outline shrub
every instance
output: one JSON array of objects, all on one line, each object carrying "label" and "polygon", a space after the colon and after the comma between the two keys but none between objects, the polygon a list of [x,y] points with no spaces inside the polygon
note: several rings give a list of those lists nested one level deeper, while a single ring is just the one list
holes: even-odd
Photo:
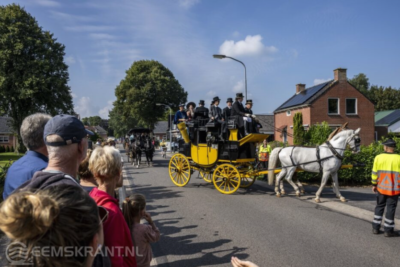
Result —
[{"label": "shrub", "polygon": [[7,145],[5,148],[5,152],[8,152],[6,153],[10,152],[9,149],[9,147]]},{"label": "shrub", "polygon": [[11,151],[9,152],[15,152],[15,150],[13,146],[11,146]]},{"label": "shrub", "polygon": [[6,152],[5,151],[5,150],[4,146],[0,146],[0,153]]}]

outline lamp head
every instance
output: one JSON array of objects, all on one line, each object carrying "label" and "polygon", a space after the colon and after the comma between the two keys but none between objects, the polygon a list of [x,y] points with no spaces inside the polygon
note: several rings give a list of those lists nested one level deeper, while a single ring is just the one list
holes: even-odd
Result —
[{"label": "lamp head", "polygon": [[213,57],[219,59],[220,59],[227,58],[225,57],[227,56],[223,55],[214,54]]}]

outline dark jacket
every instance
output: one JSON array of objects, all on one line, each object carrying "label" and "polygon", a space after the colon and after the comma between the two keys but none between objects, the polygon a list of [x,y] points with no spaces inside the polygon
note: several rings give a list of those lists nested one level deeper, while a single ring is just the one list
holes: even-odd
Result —
[{"label": "dark jacket", "polygon": [[231,108],[227,107],[225,107],[222,112],[222,116],[225,120],[226,122],[231,115],[232,106]]},{"label": "dark jacket", "polygon": [[33,175],[32,179],[26,182],[20,186],[17,190],[24,189],[44,189],[51,186],[60,185],[73,185],[78,187],[83,190],[77,181],[70,176],[64,173],[58,172],[54,172],[38,171]]},{"label": "dark jacket", "polygon": [[222,112],[221,108],[218,107],[213,105],[210,110],[209,116],[210,120],[213,116],[215,120],[220,120],[224,117],[222,117]]},{"label": "dark jacket", "polygon": [[209,112],[208,108],[207,108],[203,106],[200,106],[195,109],[194,119],[198,118],[202,119],[206,119],[207,118],[208,120],[209,114],[208,116]]},{"label": "dark jacket", "polygon": [[252,114],[253,114],[252,110],[245,107],[244,110],[245,108],[245,113]]},{"label": "dark jacket", "polygon": [[238,116],[238,127],[242,127],[244,126],[243,117],[244,117],[246,112],[243,106],[240,102],[236,101],[235,101],[232,107],[231,114],[231,116]]}]

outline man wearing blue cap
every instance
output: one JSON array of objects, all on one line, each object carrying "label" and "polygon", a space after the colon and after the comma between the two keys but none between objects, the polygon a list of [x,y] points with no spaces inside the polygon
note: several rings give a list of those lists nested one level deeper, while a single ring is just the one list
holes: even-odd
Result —
[{"label": "man wearing blue cap", "polygon": [[68,115],[57,115],[47,122],[44,131],[43,137],[48,151],[49,159],[48,166],[42,171],[36,172],[31,180],[23,184],[20,188],[39,189],[43,189],[52,186],[61,184],[70,185],[75,185],[80,188],[80,186],[76,179],[78,168],[82,160],[86,158],[88,144],[87,135],[94,135],[91,131],[86,130],[82,122],[74,116]]}]

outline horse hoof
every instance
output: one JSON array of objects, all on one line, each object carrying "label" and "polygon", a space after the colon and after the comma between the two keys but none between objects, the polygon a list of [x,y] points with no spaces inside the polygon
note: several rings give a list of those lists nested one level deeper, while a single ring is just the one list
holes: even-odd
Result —
[{"label": "horse hoof", "polygon": [[296,196],[299,197],[302,195],[298,192],[297,194],[296,192]]},{"label": "horse hoof", "polygon": [[279,193],[275,195],[279,198],[281,197],[281,194],[280,195]]},{"label": "horse hoof", "polygon": [[304,195],[305,193],[305,191],[304,190],[299,191],[302,192],[300,193]]},{"label": "horse hoof", "polygon": [[284,195],[286,194],[285,191],[282,191],[281,194]]},{"label": "horse hoof", "polygon": [[321,200],[316,198],[315,201],[317,203],[321,203]]},{"label": "horse hoof", "polygon": [[346,202],[346,199],[344,197],[340,197],[340,201],[342,202]]}]

